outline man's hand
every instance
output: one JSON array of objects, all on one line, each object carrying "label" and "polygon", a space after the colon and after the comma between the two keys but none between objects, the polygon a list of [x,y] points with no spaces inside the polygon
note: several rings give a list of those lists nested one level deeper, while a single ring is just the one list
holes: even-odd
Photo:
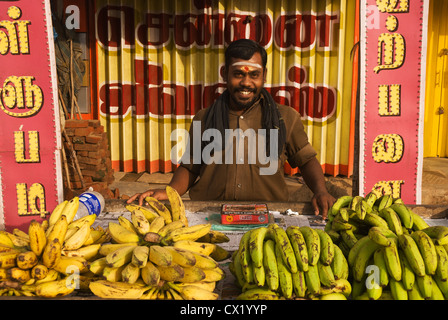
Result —
[{"label": "man's hand", "polygon": [[314,209],[314,214],[317,215],[321,214],[323,219],[327,219],[328,212],[329,210],[336,200],[332,195],[327,192],[323,192],[319,193],[315,193],[311,201],[313,209]]},{"label": "man's hand", "polygon": [[138,199],[138,203],[141,207],[146,197],[152,197],[158,200],[167,200],[168,198],[165,189],[155,189],[153,190],[148,190],[142,193],[138,193],[129,198],[126,203],[131,204],[134,200]]}]

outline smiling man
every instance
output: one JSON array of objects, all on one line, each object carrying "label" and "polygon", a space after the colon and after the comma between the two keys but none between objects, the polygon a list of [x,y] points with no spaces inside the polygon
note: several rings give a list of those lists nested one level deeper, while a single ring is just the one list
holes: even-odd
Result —
[{"label": "smiling man", "polygon": [[[225,53],[225,67],[224,76],[227,88],[210,107],[199,111],[195,116],[190,130],[188,147],[169,184],[182,195],[189,190],[189,196],[193,200],[254,201],[288,201],[289,196],[283,170],[286,160],[293,168],[298,167],[307,185],[313,193],[312,204],[316,214],[320,214],[326,219],[328,210],[335,200],[327,191],[322,169],[316,157],[316,152],[310,144],[298,112],[290,107],[277,104],[264,87],[267,73],[267,54],[264,48],[252,40],[242,39],[230,44]],[[161,200],[167,199],[165,190],[149,190],[143,193],[132,196],[127,203],[138,199],[140,206],[148,195]],[[195,157],[194,150],[211,150],[210,157],[215,161],[204,161],[203,157]]]}]

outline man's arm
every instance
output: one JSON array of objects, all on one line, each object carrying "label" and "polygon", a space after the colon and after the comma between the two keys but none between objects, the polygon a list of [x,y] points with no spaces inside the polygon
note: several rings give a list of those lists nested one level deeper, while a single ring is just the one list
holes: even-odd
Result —
[{"label": "man's arm", "polygon": [[[185,194],[195,181],[198,176],[184,167],[180,165],[175,171],[171,180],[169,184],[172,187],[181,195]],[[144,199],[147,197],[153,197],[159,200],[167,200],[167,194],[165,189],[151,189],[141,193],[136,194],[126,201],[131,204],[134,200],[138,199],[139,205],[143,205]]]},{"label": "man's arm", "polygon": [[299,168],[304,180],[306,184],[314,194],[314,195],[311,201],[313,208],[315,211],[315,215],[322,214],[323,219],[327,219],[327,214],[329,209],[335,201],[335,198],[329,194],[325,185],[325,180],[323,172],[321,166],[316,158],[312,158]]}]

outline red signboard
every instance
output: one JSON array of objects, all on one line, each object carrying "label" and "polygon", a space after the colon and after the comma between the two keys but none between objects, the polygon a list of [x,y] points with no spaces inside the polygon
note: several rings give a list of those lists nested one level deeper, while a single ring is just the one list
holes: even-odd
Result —
[{"label": "red signboard", "polygon": [[32,219],[41,220],[63,199],[63,192],[60,159],[60,128],[53,32],[49,0],[43,1],[21,0],[19,1],[0,1],[0,135],[0,229],[10,230],[27,226]]},{"label": "red signboard", "polygon": [[364,195],[373,190],[380,194],[391,194],[396,198],[401,197],[405,203],[419,204],[421,200],[421,183],[423,127],[424,86],[426,45],[426,32],[428,5],[426,0],[363,0],[361,4],[361,51],[365,53],[361,60],[360,113],[360,185],[359,194]]}]

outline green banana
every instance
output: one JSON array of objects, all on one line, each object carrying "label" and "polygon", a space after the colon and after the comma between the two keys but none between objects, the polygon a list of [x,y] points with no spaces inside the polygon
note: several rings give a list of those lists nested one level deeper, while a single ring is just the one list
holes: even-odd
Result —
[{"label": "green banana", "polygon": [[401,264],[402,274],[402,279],[401,281],[405,290],[410,291],[414,285],[415,283],[415,275],[406,258],[402,250],[400,248],[399,252],[399,256]]},{"label": "green banana", "polygon": [[329,287],[333,286],[335,283],[335,278],[332,270],[330,265],[325,265],[319,260],[317,264],[319,276],[320,281],[322,286]]},{"label": "green banana", "polygon": [[296,271],[298,272],[292,274],[292,276],[293,290],[296,296],[300,298],[304,298],[306,295],[307,289],[305,277],[305,272],[300,270]]},{"label": "green banana", "polygon": [[336,280],[341,279],[347,279],[349,274],[349,269],[347,260],[341,249],[340,249],[338,245],[335,245],[334,249],[335,253],[335,255],[331,265],[334,276]]},{"label": "green banana", "polygon": [[376,202],[377,205],[378,203],[378,211],[380,211],[388,207],[392,204],[394,200],[391,194],[387,194],[379,197],[379,198]]},{"label": "green banana", "polygon": [[237,285],[242,288],[246,282],[245,278],[244,277],[240,259],[240,255],[238,251],[235,251],[235,252],[231,261],[231,264],[229,265],[229,269],[232,270],[235,277],[237,281],[236,282]]},{"label": "green banana", "polygon": [[263,244],[265,236],[268,231],[268,227],[258,227],[260,228],[253,229],[251,230],[249,238],[249,246],[250,256],[252,260],[252,263],[254,267],[261,267],[263,264]]},{"label": "green banana", "polygon": [[374,211],[375,212],[370,212],[366,213],[366,214],[363,221],[365,222],[371,226],[376,226],[385,228],[389,228],[387,221]]},{"label": "green banana", "polygon": [[374,253],[373,259],[374,263],[374,265],[378,267],[379,273],[379,285],[384,288],[388,285],[389,281],[389,274],[387,269],[386,262],[384,256],[384,248],[378,248]]},{"label": "green banana", "polygon": [[408,293],[404,287],[401,281],[396,281],[395,279],[391,278],[389,284],[390,289],[394,300],[408,300]]},{"label": "green banana", "polygon": [[350,203],[354,197],[347,195],[337,198],[336,200],[333,204],[329,211],[329,217],[331,216],[335,216],[339,211],[342,208],[347,207]]},{"label": "green banana", "polygon": [[352,269],[353,271],[353,278],[358,281],[362,281],[361,280],[365,272],[367,264],[370,259],[373,255],[376,250],[381,247],[381,246],[376,243],[368,238],[368,241],[365,242],[361,249],[356,256],[355,260],[354,261]]},{"label": "green banana", "polygon": [[307,247],[305,239],[303,235],[300,231],[298,226],[287,226],[286,232],[289,238],[295,254],[298,269],[302,271],[308,271],[308,254]]},{"label": "green banana", "polygon": [[445,281],[436,273],[433,278],[434,282],[435,280],[439,288],[447,301],[448,299],[448,281]]},{"label": "green banana", "polygon": [[409,209],[412,216],[413,221],[412,230],[416,231],[418,230],[422,230],[428,227],[429,227],[428,223],[419,215],[415,213],[410,209]]},{"label": "green banana", "polygon": [[394,202],[390,207],[393,210],[397,213],[401,221],[403,226],[408,229],[411,229],[413,225],[413,216],[407,206],[401,203]]},{"label": "green banana", "polygon": [[426,299],[430,299],[432,295],[433,283],[432,285],[433,280],[431,276],[426,274],[422,276],[416,276],[416,283],[422,296]]},{"label": "green banana", "polygon": [[320,260],[323,265],[329,266],[333,260],[334,258],[334,244],[329,234],[324,231],[320,229],[315,229],[319,236],[320,240]]},{"label": "green banana", "polygon": [[390,246],[392,240],[387,236],[389,229],[387,229],[379,227],[371,227],[368,232],[368,237],[373,241],[382,246]]},{"label": "green banana", "polygon": [[416,275],[421,276],[425,276],[425,264],[422,255],[421,255],[417,245],[414,240],[411,236],[406,234],[398,235],[398,240],[399,246],[403,251],[412,269]]},{"label": "green banana", "polygon": [[354,245],[358,240],[354,234],[355,233],[351,230],[342,230],[341,232],[340,230],[341,241],[347,245],[347,247],[352,248]]},{"label": "green banana", "polygon": [[284,260],[283,255],[281,252],[283,250],[281,246],[276,243],[275,246],[275,253],[277,262],[279,279],[279,289],[284,297],[288,299],[292,297],[293,289],[293,284],[292,275],[289,266],[287,266]]},{"label": "green banana", "polygon": [[438,245],[444,245],[448,244],[448,226],[438,225],[436,226],[430,226],[421,230],[424,232],[432,239],[433,239],[434,243]]},{"label": "green banana", "polygon": [[261,287],[265,285],[266,277],[266,273],[263,265],[260,267],[255,267],[251,265],[253,272],[253,279],[254,283]]},{"label": "green banana", "polygon": [[421,294],[417,285],[414,285],[408,292],[408,300],[425,300],[423,296]]},{"label": "green banana", "polygon": [[279,294],[278,293],[273,291],[266,288],[252,288],[242,293],[238,296],[237,296],[236,300],[278,300],[281,298]]},{"label": "green banana", "polygon": [[278,267],[275,250],[275,242],[269,239],[264,242],[263,247],[263,261],[264,267],[266,274],[266,282],[269,288],[274,291],[278,290],[279,284],[279,272]]},{"label": "green banana", "polygon": [[447,281],[448,279],[448,254],[443,246],[437,245],[435,247],[436,249],[438,261],[437,262],[437,266],[435,274],[439,276],[439,278],[443,281]]},{"label": "green banana", "polygon": [[305,280],[306,286],[310,294],[314,295],[318,295],[320,292],[321,288],[321,284],[318,271],[317,263],[314,265],[309,265],[309,268],[307,272],[305,272]]},{"label": "green banana", "polygon": [[251,260],[250,249],[249,243],[251,231],[252,230],[248,231],[241,237],[239,245],[238,253],[240,257],[240,262],[241,266],[246,267],[250,264]]},{"label": "green banana", "polygon": [[371,241],[367,234],[365,235],[360,238],[350,250],[347,259],[348,263],[351,268],[354,264],[355,259],[358,254],[361,250],[365,243]]},{"label": "green banana", "polygon": [[279,246],[280,252],[281,255],[285,264],[289,269],[291,273],[297,272],[298,268],[294,250],[286,232],[283,228],[277,226],[272,229],[276,245]]},{"label": "green banana", "polygon": [[397,244],[393,242],[392,246],[383,247],[383,250],[384,258],[388,272],[391,278],[392,278],[397,281],[401,281],[402,277],[402,272],[401,263],[399,258],[399,254]]},{"label": "green banana", "polygon": [[399,235],[403,234],[403,230],[402,226],[401,221],[398,215],[392,208],[388,207],[387,207],[380,211],[379,210],[379,215],[386,220],[389,228],[391,230],[396,234]]},{"label": "green banana", "polygon": [[432,285],[432,294],[430,298],[430,300],[445,300],[444,294],[443,293],[439,287],[436,281],[435,282],[433,278]]},{"label": "green banana", "polygon": [[368,193],[364,198],[367,203],[370,207],[373,207],[378,198],[377,194],[374,192],[372,191]]},{"label": "green banana", "polygon": [[318,260],[320,259],[320,238],[318,233],[312,228],[308,226],[300,226],[299,229],[303,235],[305,239],[307,247],[308,255],[308,264],[311,265],[316,265]]},{"label": "green banana", "polygon": [[430,274],[431,275],[435,274],[437,267],[438,258],[436,248],[432,240],[425,232],[421,231],[414,231],[411,235],[418,247],[425,264],[425,270],[426,274]]}]

